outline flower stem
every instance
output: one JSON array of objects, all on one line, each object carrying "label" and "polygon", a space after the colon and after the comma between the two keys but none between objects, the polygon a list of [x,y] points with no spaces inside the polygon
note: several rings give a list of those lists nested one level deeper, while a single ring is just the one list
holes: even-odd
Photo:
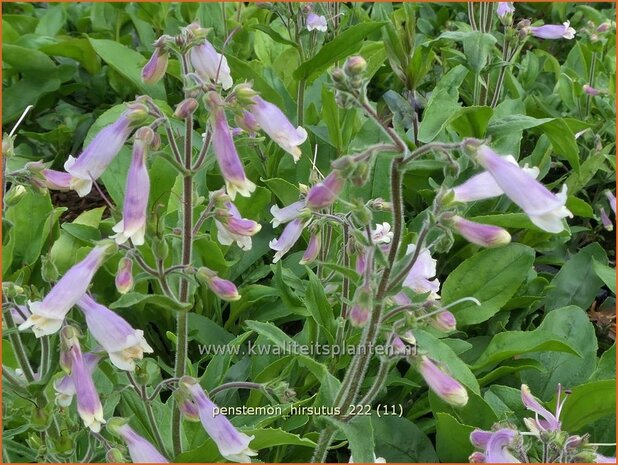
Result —
[{"label": "flower stem", "polygon": [[9,335],[9,339],[13,347],[17,359],[27,381],[30,383],[34,382],[34,374],[29,361],[24,347],[19,333],[14,322],[10,309],[4,312],[4,317],[7,327],[11,331]]}]

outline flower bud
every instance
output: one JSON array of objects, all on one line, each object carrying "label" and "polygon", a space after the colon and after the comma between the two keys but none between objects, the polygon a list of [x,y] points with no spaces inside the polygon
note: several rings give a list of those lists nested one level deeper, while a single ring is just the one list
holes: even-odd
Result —
[{"label": "flower bud", "polygon": [[157,47],[149,60],[143,68],[141,73],[142,81],[148,84],[155,84],[162,78],[163,78],[166,72],[168,64],[168,53],[161,47]]},{"label": "flower bud", "polygon": [[128,104],[127,103],[128,110],[126,114],[127,119],[135,124],[141,122],[147,118],[149,113],[147,108],[145,104],[133,102]]},{"label": "flower bud", "polygon": [[16,185],[10,189],[6,194],[4,198],[4,201],[7,206],[13,206],[17,204],[24,196],[27,192],[26,188],[22,185]]},{"label": "flower bud", "polygon": [[349,318],[352,325],[359,328],[364,327],[371,315],[372,309],[372,294],[370,290],[367,286],[362,286],[357,289],[354,298],[354,302],[349,312]]},{"label": "flower bud", "polygon": [[198,101],[194,98],[187,98],[179,103],[176,107],[174,114],[174,116],[180,119],[185,119],[192,115],[198,107]]},{"label": "flower bud", "polygon": [[239,104],[242,106],[246,106],[253,105],[254,101],[254,97],[258,96],[260,94],[255,91],[249,83],[243,83],[236,86],[233,91]]},{"label": "flower bud", "polygon": [[345,73],[349,76],[357,76],[362,74],[366,71],[367,67],[367,62],[363,57],[359,56],[353,56],[348,58],[344,66]]},{"label": "flower bud", "polygon": [[339,68],[335,68],[330,73],[331,77],[335,83],[339,83],[340,84],[345,82],[346,81],[346,77],[344,72],[343,69]]},{"label": "flower bud", "polygon": [[486,458],[484,454],[478,451],[476,451],[471,454],[468,459],[470,464],[471,463],[484,463],[486,462]]},{"label": "flower bud", "polygon": [[321,235],[320,231],[314,231],[310,238],[307,248],[304,254],[299,263],[299,264],[303,265],[311,263],[316,260],[319,254],[321,247]]},{"label": "flower bud", "polygon": [[441,331],[447,332],[451,332],[456,330],[456,320],[454,315],[449,311],[444,311],[439,313],[432,318],[431,317],[430,323],[433,327]]},{"label": "flower bud", "polygon": [[119,262],[115,280],[115,284],[118,291],[122,294],[126,294],[133,289],[134,283],[132,272],[132,267],[133,263],[130,258],[124,257]]},{"label": "flower bud", "polygon": [[59,280],[60,274],[54,263],[47,254],[41,257],[41,276],[45,282],[49,283],[53,283]]},{"label": "flower bud", "polygon": [[509,233],[504,229],[496,226],[477,223],[467,220],[457,215],[452,218],[455,231],[470,242],[485,247],[498,247],[510,243],[511,237]]},{"label": "flower bud", "polygon": [[112,448],[107,451],[105,456],[106,458],[106,462],[109,463],[126,463],[126,461],[123,455],[119,449],[115,448]]},{"label": "flower bud", "polygon": [[614,226],[606,212],[604,208],[602,206],[599,211],[600,215],[601,222],[604,228],[608,231],[613,231]]},{"label": "flower bud", "polygon": [[466,405],[468,401],[468,395],[466,389],[455,379],[443,371],[432,361],[427,356],[422,356],[418,365],[418,370],[432,391],[439,397],[446,402],[454,406],[462,407]]},{"label": "flower bud", "polygon": [[235,301],[240,299],[241,297],[235,285],[230,281],[219,277],[214,271],[209,269],[206,267],[200,267],[196,273],[196,277],[201,281],[208,285],[211,291],[224,301]]},{"label": "flower bud", "polygon": [[334,170],[321,182],[313,186],[309,191],[306,198],[306,206],[313,210],[319,210],[327,207],[334,203],[341,192],[345,184],[345,180],[339,171]]}]

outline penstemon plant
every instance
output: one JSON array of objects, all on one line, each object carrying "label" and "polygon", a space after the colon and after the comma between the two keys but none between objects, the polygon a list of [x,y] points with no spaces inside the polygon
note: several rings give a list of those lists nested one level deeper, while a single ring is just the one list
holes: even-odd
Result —
[{"label": "penstemon plant", "polygon": [[[609,388],[612,348],[598,361],[581,340],[562,334],[561,319],[580,323],[585,300],[567,299],[551,290],[565,288],[559,270],[551,283],[534,266],[536,253],[544,254],[538,266],[557,264],[580,216],[593,217],[592,206],[575,196],[608,161],[601,141],[608,130],[595,118],[608,107],[595,102],[613,92],[597,87],[595,67],[608,61],[610,23],[589,23],[578,32],[569,23],[540,25],[518,15],[515,4],[482,2],[462,7],[457,24],[428,43],[415,29],[428,30],[425,5],[371,6],[371,18],[361,5],[268,3],[255,8],[258,32],[293,53],[299,67],[293,74],[296,100],[275,97],[286,85],[271,74],[253,72],[227,49],[236,34],[246,33],[240,23],[244,6],[237,6],[236,26],[219,37],[200,23],[160,28],[150,58],[140,70],[140,89],[157,89],[168,75],[183,83],[175,105],[147,91],[105,113],[77,156],[68,156],[61,170],[37,160],[3,173],[4,212],[10,234],[15,213],[54,191],[102,198],[112,218],[86,212],[60,228],[56,211],[38,233],[60,237],[46,256],[12,258],[25,264],[3,281],[4,333],[14,364],[3,364],[3,383],[19,402],[31,402],[32,420],[11,430],[8,439],[26,432],[33,461],[144,463],[230,461],[384,462],[388,461],[553,462],[607,462],[607,443],[591,443],[588,422],[573,412],[592,390]],[[577,91],[558,89],[575,107],[568,118],[531,109],[529,117],[514,98],[526,77],[520,67],[534,41],[573,40],[581,31],[590,45],[589,73]],[[535,373],[568,357],[594,359],[583,379],[549,375],[545,383],[535,383]],[[395,88],[384,93],[387,110],[375,101],[372,80],[387,60]],[[611,288],[607,254],[595,251],[574,263],[592,262],[596,281]],[[523,130],[539,127],[545,131],[526,160],[518,158]],[[580,173],[577,177],[549,176],[552,149]],[[615,211],[615,196],[599,181],[593,199]],[[16,158],[15,129],[3,139],[3,159]],[[349,45],[382,30],[378,47]],[[4,456],[6,462],[29,456],[13,442]],[[308,174],[296,184],[274,175],[279,172]],[[601,228],[614,229],[605,207],[599,207]],[[388,450],[409,439],[404,458]],[[318,75],[323,109],[314,105]],[[602,419],[606,409],[593,405],[592,419]],[[445,53],[438,44],[462,43]],[[270,204],[271,224],[260,220]],[[9,255],[20,240],[12,232]],[[563,378],[574,384],[572,391],[561,386]],[[580,164],[578,141],[587,154]],[[436,450],[426,433],[436,433]],[[320,110],[328,126],[317,125]],[[585,135],[596,123],[594,139]]]}]

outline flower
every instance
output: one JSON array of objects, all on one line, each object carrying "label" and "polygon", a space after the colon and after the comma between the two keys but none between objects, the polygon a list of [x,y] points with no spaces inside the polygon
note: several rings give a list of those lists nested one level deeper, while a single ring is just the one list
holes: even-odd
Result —
[{"label": "flower", "polygon": [[[75,395],[76,391],[75,385],[71,375],[66,375],[61,378],[57,379],[53,384],[56,394],[55,400],[57,405],[65,408],[70,406],[74,395]],[[91,376],[97,365],[100,358],[98,355],[91,353],[84,353],[83,358],[84,364],[88,372]]]},{"label": "flower", "polygon": [[372,232],[372,240],[374,244],[382,243],[387,244],[391,242],[394,233],[391,231],[391,227],[389,223],[384,222],[381,224],[376,224],[376,228]]},{"label": "flower", "polygon": [[224,90],[231,88],[233,84],[233,80],[231,76],[231,72],[226,59],[222,54],[217,53],[214,47],[208,40],[204,39],[203,43],[192,48],[190,52],[190,60],[196,72],[201,78],[209,80],[217,84],[221,84]]},{"label": "flower", "polygon": [[612,231],[613,229],[613,224],[610,219],[605,210],[602,206],[599,211],[600,213],[601,222],[606,230],[608,231]]},{"label": "flower", "polygon": [[514,13],[515,9],[513,5],[513,2],[498,2],[498,6],[496,12],[499,18],[503,19],[506,15]]},{"label": "flower", "polygon": [[305,129],[299,126],[295,128],[279,108],[271,103],[264,100],[258,96],[253,97],[254,104],[249,108],[255,119],[255,120],[264,132],[284,150],[292,155],[296,163],[301,157],[301,151],[299,147],[306,140],[308,135]]},{"label": "flower", "polygon": [[590,96],[597,96],[601,94],[603,92],[602,91],[591,86],[589,84],[585,84],[582,88],[585,94],[586,94]]},{"label": "flower", "polygon": [[124,112],[114,123],[103,128],[92,140],[79,156],[76,158],[70,155],[64,165],[65,170],[71,175],[70,188],[76,190],[79,196],[83,197],[91,191],[93,182],[100,177],[122,148],[131,132],[131,119],[128,112]]},{"label": "flower", "polygon": [[127,175],[122,220],[112,228],[116,234],[112,236],[119,245],[130,239],[135,246],[144,245],[147,218],[148,201],[150,190],[150,180],[148,170],[145,161],[148,146],[154,138],[154,132],[149,127],[143,127],[138,130],[135,136],[131,163]]},{"label": "flower", "polygon": [[430,319],[430,324],[437,329],[441,331],[450,332],[456,330],[456,319],[454,315],[449,311],[445,310],[437,314],[434,318]]},{"label": "flower", "polygon": [[560,25],[545,25],[538,27],[530,27],[529,29],[532,35],[539,38],[546,39],[559,39],[563,38],[568,39],[573,39],[576,33],[575,29],[569,26],[571,22],[567,21]]},{"label": "flower", "polygon": [[131,259],[124,256],[119,262],[117,271],[115,279],[115,284],[116,288],[121,294],[125,294],[133,289],[134,284],[132,272],[132,267],[133,263]]},{"label": "flower", "polygon": [[215,272],[205,267],[201,267],[197,273],[197,278],[207,284],[210,289],[220,298],[227,301],[235,301],[240,299],[241,297],[234,283],[219,277]]},{"label": "flower", "polygon": [[[40,173],[43,186],[47,188],[52,190],[67,191],[71,189],[71,181],[72,177],[71,174],[60,171],[53,170],[49,169],[43,169]],[[39,180],[37,177],[37,181]]]},{"label": "flower", "polygon": [[269,247],[276,251],[275,255],[273,259],[273,263],[278,262],[282,257],[285,254],[291,249],[298,240],[306,224],[304,219],[297,218],[287,224],[281,235],[278,239],[274,239],[269,242]]},{"label": "flower", "polygon": [[164,77],[168,64],[168,53],[166,52],[164,47],[156,47],[151,57],[141,71],[141,77],[143,82],[149,84],[154,84]]},{"label": "flower", "polygon": [[439,368],[435,363],[425,356],[421,356],[418,366],[418,370],[432,391],[439,397],[451,405],[461,407],[465,406],[468,401],[468,395],[466,390],[459,382]]},{"label": "flower", "polygon": [[[409,288],[416,293],[421,294],[429,292],[431,299],[440,299],[438,292],[440,288],[440,282],[435,278],[436,272],[436,260],[432,258],[429,249],[422,249],[404,281],[403,286]],[[409,244],[406,254],[414,254],[416,249],[416,245]]]},{"label": "flower", "polygon": [[27,320],[20,325],[18,329],[23,330],[32,327],[36,337],[53,334],[59,330],[68,312],[86,292],[94,275],[103,262],[109,250],[109,245],[101,245],[94,248],[82,261],[70,268],[45,297],[42,301],[28,302],[31,313]]},{"label": "flower", "polygon": [[[524,384],[521,387],[521,398],[524,406],[535,413],[535,419],[525,418],[524,421],[530,430],[532,432],[537,434],[541,431],[559,431],[561,427],[561,424],[558,418],[562,404],[560,404],[560,389],[558,395],[558,406],[556,416],[543,407],[538,400],[533,397],[528,386]],[[539,419],[540,415],[543,419]]]},{"label": "flower", "polygon": [[511,235],[504,229],[496,226],[476,223],[456,215],[452,219],[455,231],[470,242],[485,247],[496,247],[508,244],[511,240]]},{"label": "flower", "polygon": [[251,193],[255,191],[256,185],[246,178],[243,165],[236,150],[230,130],[223,109],[219,106],[215,106],[214,110],[213,133],[213,147],[219,167],[225,181],[226,191],[233,201],[237,193],[244,197],[250,197]]},{"label": "flower", "polygon": [[508,448],[514,441],[517,435],[517,431],[507,428],[502,428],[492,433],[487,443],[485,454],[487,463],[520,463],[520,461],[512,455]]},{"label": "flower", "polygon": [[132,463],[170,463],[148,440],[138,434],[127,424],[121,418],[115,418],[110,421],[110,426],[113,425],[113,428],[107,427],[123,439],[127,446]]},{"label": "flower", "polygon": [[486,463],[486,458],[485,454],[481,453],[482,452],[474,451],[468,458],[469,463]]},{"label": "flower", "polygon": [[598,453],[595,453],[595,459],[594,463],[616,463],[616,457],[609,457],[602,455]]},{"label": "flower", "polygon": [[[504,192],[496,182],[490,173],[485,171],[470,178],[460,185],[451,189],[454,196],[453,200],[457,202],[468,202],[492,198],[504,194]],[[537,178],[540,172],[537,167],[530,168],[526,164],[522,169],[525,173],[534,179]],[[503,158],[509,162],[517,166],[517,162],[513,156],[508,155]]]},{"label": "flower", "polygon": [[307,16],[306,21],[306,26],[308,31],[316,30],[322,32],[327,32],[327,21],[325,16],[318,15],[314,13],[310,12]]},{"label": "flower", "polygon": [[210,195],[216,197],[217,208],[215,210],[215,224],[218,231],[217,237],[219,242],[224,245],[231,245],[235,241],[242,250],[249,250],[253,247],[251,237],[261,230],[261,225],[253,220],[245,219],[241,217],[240,213],[228,196],[220,191],[218,191]]},{"label": "flower", "polygon": [[311,234],[311,236],[308,244],[304,254],[299,263],[299,264],[304,265],[312,262],[316,260],[319,254],[321,247],[321,232],[317,231]]},{"label": "flower", "polygon": [[259,128],[259,125],[253,114],[247,111],[243,111],[242,115],[236,115],[235,120],[238,125],[242,130],[246,132],[252,137],[254,137],[256,133]]},{"label": "flower", "polygon": [[471,444],[477,448],[481,449],[485,449],[493,433],[493,432],[489,431],[485,431],[480,429],[474,429],[470,435],[470,440]]},{"label": "flower", "polygon": [[135,371],[135,359],[142,359],[144,353],[154,352],[144,338],[142,330],[136,330],[124,319],[108,308],[96,302],[93,298],[86,294],[76,303],[85,316],[88,329],[96,341],[108,352],[111,362],[121,370]]},{"label": "flower", "polygon": [[476,159],[480,165],[488,171],[505,194],[524,211],[536,226],[550,233],[559,233],[565,229],[561,218],[572,217],[572,213],[565,206],[567,198],[566,185],[564,185],[562,191],[557,195],[552,193],[539,182],[533,179],[520,168],[494,152],[487,146],[482,145],[477,149]]},{"label": "flower", "polygon": [[273,228],[285,223],[289,222],[298,217],[305,206],[305,201],[300,200],[280,209],[277,205],[273,205],[270,210],[272,217],[273,215],[272,224]]},{"label": "flower", "polygon": [[605,194],[609,202],[609,204],[615,215],[616,213],[616,198],[612,192],[606,189]]},{"label": "flower", "polygon": [[187,389],[199,412],[199,416],[203,426],[206,431],[216,444],[221,455],[228,460],[236,462],[247,463],[251,461],[250,457],[258,454],[249,448],[249,444],[255,438],[238,431],[225,416],[217,412],[218,408],[206,395],[204,391],[194,378],[184,377],[180,380],[182,386]]},{"label": "flower", "polygon": [[334,203],[341,192],[345,184],[345,180],[339,171],[334,170],[322,181],[311,187],[306,197],[306,206],[313,210],[319,210],[327,207]]}]

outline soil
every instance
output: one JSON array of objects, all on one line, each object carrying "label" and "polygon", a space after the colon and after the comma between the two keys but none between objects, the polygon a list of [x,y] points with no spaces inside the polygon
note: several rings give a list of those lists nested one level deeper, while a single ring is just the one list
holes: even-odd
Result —
[{"label": "soil", "polygon": [[[65,207],[68,209],[60,217],[60,222],[71,222],[83,212],[92,209],[102,207],[106,207],[101,217],[106,218],[110,217],[110,212],[106,202],[97,189],[94,186],[90,193],[84,197],[79,197],[75,191],[66,191],[66,192],[50,190],[52,204],[56,207]],[[99,189],[108,197],[107,192],[103,186],[99,184]]]}]

